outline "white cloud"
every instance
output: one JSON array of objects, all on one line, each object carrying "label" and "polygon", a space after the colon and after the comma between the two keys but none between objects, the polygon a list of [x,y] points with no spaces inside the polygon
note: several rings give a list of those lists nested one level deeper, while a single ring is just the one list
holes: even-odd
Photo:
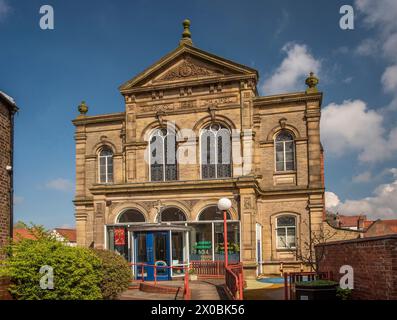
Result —
[{"label": "white cloud", "polygon": [[397,148],[397,142],[393,141],[394,137],[397,136],[397,131],[394,130],[390,132],[389,137],[385,137],[386,130],[383,127],[383,116],[373,110],[368,109],[366,103],[360,100],[346,100],[341,104],[331,103],[324,108],[322,114],[321,127],[322,139],[326,153],[339,157],[346,153],[357,152],[359,160],[363,162],[377,162],[389,159]]},{"label": "white cloud", "polygon": [[24,199],[23,197],[14,195],[13,199],[13,203],[14,205],[18,205],[22,203],[23,203]]},{"label": "white cloud", "polygon": [[290,16],[288,12],[284,9],[283,11],[282,9],[282,13],[277,23],[277,27],[274,33],[274,37],[278,37],[284,30],[287,26],[288,25]]},{"label": "white cloud", "polygon": [[6,18],[9,13],[10,13],[11,9],[11,8],[6,1],[7,0],[0,0],[0,21],[1,21]]},{"label": "white cloud", "polygon": [[376,53],[377,55],[379,49],[379,45],[377,41],[369,38],[362,41],[356,49],[355,52],[356,54],[364,56],[376,56]]},{"label": "white cloud", "polygon": [[355,183],[366,183],[372,180],[373,179],[372,175],[370,171],[366,171],[364,172],[359,174],[352,178],[352,181]]},{"label": "white cloud", "polygon": [[266,95],[284,92],[302,90],[304,87],[304,80],[311,71],[318,74],[321,66],[321,62],[313,57],[306,45],[294,43],[287,43],[281,50],[287,55],[279,66],[272,75],[264,82],[263,89]]},{"label": "white cloud", "polygon": [[327,191],[325,193],[325,206],[327,210],[331,210],[339,205],[340,201],[338,196],[335,193]]},{"label": "white cloud", "polygon": [[353,78],[354,77],[347,77],[341,81],[344,83],[349,84],[352,82]]},{"label": "white cloud", "polygon": [[72,191],[73,189],[73,185],[71,181],[66,179],[60,178],[58,178],[47,182],[45,185],[46,188],[61,191]]},{"label": "white cloud", "polygon": [[381,80],[385,91],[393,94],[392,100],[386,110],[397,110],[397,26],[397,1],[393,0],[379,0],[375,1],[371,0],[356,0],[355,3],[358,10],[364,18],[364,22],[370,27],[375,29],[377,33],[374,37],[364,41],[356,50],[358,52],[374,54],[376,57],[383,56],[390,64],[384,72]]},{"label": "white cloud", "polygon": [[389,33],[397,30],[397,23],[396,25],[397,17],[397,2],[394,0],[379,0],[375,1],[371,0],[356,0],[355,4],[359,11],[360,11],[365,15],[364,20],[369,26],[381,28],[385,33]]},{"label": "white cloud", "polygon": [[[387,67],[385,71],[382,76],[381,80],[383,85],[386,92],[395,92],[397,89],[397,65],[394,65]],[[397,55],[397,50],[396,53]]]},{"label": "white cloud", "polygon": [[[372,196],[357,200],[353,200],[347,199],[346,201],[340,202],[333,206],[326,208],[332,211],[347,215],[355,215],[363,213],[370,219],[374,220],[377,219],[397,219],[397,169],[395,168],[389,170],[394,176],[394,182],[379,185],[374,191]],[[337,196],[331,192],[332,193],[337,199]]]}]

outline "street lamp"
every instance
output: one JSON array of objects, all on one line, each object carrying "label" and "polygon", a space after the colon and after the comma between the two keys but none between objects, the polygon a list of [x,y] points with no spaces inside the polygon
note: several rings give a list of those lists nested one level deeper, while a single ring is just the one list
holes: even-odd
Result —
[{"label": "street lamp", "polygon": [[227,226],[227,210],[229,210],[230,209],[232,205],[231,201],[227,198],[221,198],[218,202],[218,209],[221,211],[223,211],[224,229],[224,249],[225,259],[224,257],[225,263],[225,267],[229,266],[228,265],[228,245]]}]

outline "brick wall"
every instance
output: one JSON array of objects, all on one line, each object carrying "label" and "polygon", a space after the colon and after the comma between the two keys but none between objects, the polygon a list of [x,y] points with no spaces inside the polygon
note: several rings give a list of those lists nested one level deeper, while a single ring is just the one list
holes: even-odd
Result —
[{"label": "brick wall", "polygon": [[12,300],[12,297],[8,290],[8,288],[10,284],[10,278],[0,277],[0,301],[3,300]]},{"label": "brick wall", "polygon": [[324,250],[324,254],[323,258],[319,263],[319,271],[333,271],[334,279],[338,281],[342,275],[339,272],[341,265],[349,265],[353,268],[354,274],[354,282],[353,299],[378,300],[397,300],[397,235],[348,240],[329,243],[324,245],[316,246],[317,255],[320,255],[320,250]]},{"label": "brick wall", "polygon": [[[6,171],[6,166],[11,164],[10,153],[11,147],[10,143],[11,137],[11,133],[10,112],[8,107],[3,104],[0,99],[0,249],[7,240],[9,236],[10,224],[10,174]],[[1,252],[0,257],[1,259]]]}]

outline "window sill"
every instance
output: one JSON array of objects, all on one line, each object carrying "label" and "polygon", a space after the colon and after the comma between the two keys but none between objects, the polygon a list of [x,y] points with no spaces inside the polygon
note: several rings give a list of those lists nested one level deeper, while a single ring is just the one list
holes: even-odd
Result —
[{"label": "window sill", "polygon": [[298,172],[295,170],[292,170],[288,171],[276,171],[272,174],[277,175],[286,175],[295,174]]},{"label": "window sill", "polygon": [[279,252],[293,252],[297,250],[297,248],[295,247],[291,248],[276,248],[276,251]]}]

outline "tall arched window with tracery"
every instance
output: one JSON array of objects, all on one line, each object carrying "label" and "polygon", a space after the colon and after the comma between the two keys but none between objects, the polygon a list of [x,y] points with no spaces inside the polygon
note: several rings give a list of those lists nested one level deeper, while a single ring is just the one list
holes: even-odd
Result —
[{"label": "tall arched window with tracery", "polygon": [[177,170],[176,147],[176,137],[175,133],[170,130],[164,128],[156,129],[152,134],[150,141],[150,181],[166,181],[177,180]]},{"label": "tall arched window with tracery", "polygon": [[280,172],[285,171],[295,171],[295,143],[293,135],[287,130],[283,130],[275,137],[275,159],[276,171]]},{"label": "tall arched window with tracery", "polygon": [[109,147],[105,146],[101,150],[98,157],[99,161],[99,183],[113,183],[113,152]]},{"label": "tall arched window with tracery", "polygon": [[231,152],[231,134],[229,129],[222,125],[217,123],[213,123],[202,130],[200,138],[201,150],[201,173],[203,179],[207,179],[231,177],[232,173]]}]

